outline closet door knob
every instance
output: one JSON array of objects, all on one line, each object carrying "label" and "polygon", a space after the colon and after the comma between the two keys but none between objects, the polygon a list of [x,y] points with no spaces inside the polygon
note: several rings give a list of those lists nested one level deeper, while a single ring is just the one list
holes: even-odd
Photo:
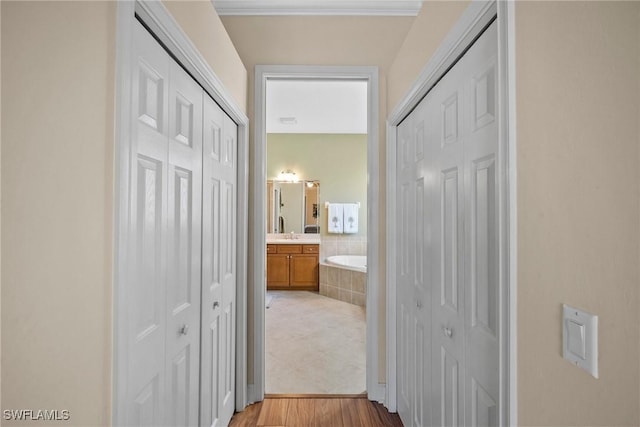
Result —
[{"label": "closet door knob", "polygon": [[188,333],[189,327],[186,323],[185,326],[184,324],[180,330],[180,334],[185,335],[189,334]]},{"label": "closet door knob", "polygon": [[449,338],[450,338],[453,336],[453,332],[452,328],[447,327],[443,326],[442,328],[443,334]]},{"label": "closet door knob", "polygon": [[219,303],[220,302],[217,301],[213,302],[213,306],[212,306],[214,310],[219,307]]}]

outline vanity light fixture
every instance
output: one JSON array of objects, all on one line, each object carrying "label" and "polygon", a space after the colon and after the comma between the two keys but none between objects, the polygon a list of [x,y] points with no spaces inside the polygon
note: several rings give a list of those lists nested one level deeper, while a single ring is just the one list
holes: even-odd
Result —
[{"label": "vanity light fixture", "polygon": [[278,180],[282,181],[291,182],[298,182],[299,178],[297,177],[296,173],[289,169],[281,172],[278,177]]}]

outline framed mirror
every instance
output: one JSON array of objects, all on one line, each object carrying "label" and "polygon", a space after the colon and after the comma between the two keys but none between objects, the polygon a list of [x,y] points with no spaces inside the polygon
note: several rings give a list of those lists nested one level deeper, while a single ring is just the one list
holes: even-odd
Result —
[{"label": "framed mirror", "polygon": [[288,233],[293,232],[299,234],[305,233],[310,234],[320,233],[320,214],[321,210],[319,206],[320,194],[320,182],[316,180],[308,180],[295,182],[271,180],[267,182],[267,233]]}]

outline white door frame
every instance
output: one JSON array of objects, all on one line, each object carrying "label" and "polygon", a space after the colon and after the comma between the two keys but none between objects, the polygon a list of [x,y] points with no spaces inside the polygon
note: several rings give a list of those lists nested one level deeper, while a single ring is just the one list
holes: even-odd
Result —
[{"label": "white door frame", "polygon": [[255,69],[255,111],[254,120],[255,140],[251,172],[253,176],[253,214],[254,220],[251,226],[253,239],[254,293],[254,383],[250,390],[250,397],[252,401],[264,400],[265,386],[265,349],[266,231],[265,227],[266,209],[265,191],[266,187],[266,125],[265,121],[267,80],[278,78],[359,80],[368,81],[367,132],[367,207],[367,256],[370,261],[367,268],[366,323],[366,385],[369,399],[382,402],[385,396],[385,385],[378,382],[378,354],[379,282],[378,255],[379,240],[377,230],[379,218],[379,160],[378,143],[379,115],[378,94],[379,90],[378,68],[369,66],[338,66],[258,65]]},{"label": "white door frame", "polygon": [[128,239],[126,226],[128,222],[130,135],[133,113],[131,106],[131,85],[133,32],[135,22],[138,18],[230,117],[238,126],[238,187],[237,254],[237,295],[236,362],[236,409],[241,410],[247,405],[247,343],[246,339],[247,319],[246,299],[247,291],[248,193],[248,119],[203,57],[165,7],[158,1],[135,0],[117,3],[116,46],[115,149],[114,183],[114,231],[113,300],[112,420],[115,425],[124,423],[123,414],[118,413],[124,402],[126,381],[126,360],[128,353],[125,328],[127,323],[125,306],[127,295],[125,272],[128,259],[127,247]]},{"label": "white door frame", "polygon": [[500,299],[501,321],[500,378],[500,399],[502,410],[500,417],[504,424],[517,426],[517,417],[516,290],[516,176],[515,103],[514,2],[492,0],[472,2],[438,48],[410,89],[390,114],[387,122],[386,195],[387,277],[387,325],[387,388],[386,403],[390,411],[395,412],[397,408],[397,345],[396,334],[397,316],[396,307],[397,297],[396,282],[397,238],[395,230],[396,220],[396,134],[398,125],[413,109],[475,40],[497,15],[498,42],[499,140],[498,160],[503,173],[499,178],[499,243]]}]

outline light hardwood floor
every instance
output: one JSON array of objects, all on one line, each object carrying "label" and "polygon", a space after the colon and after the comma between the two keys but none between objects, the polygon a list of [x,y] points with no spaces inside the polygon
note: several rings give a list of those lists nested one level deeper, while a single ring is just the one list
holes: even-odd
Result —
[{"label": "light hardwood floor", "polygon": [[251,405],[242,412],[235,414],[230,423],[230,427],[323,427],[402,427],[403,425],[398,415],[389,413],[383,405],[369,401],[365,398],[344,398],[332,397],[330,398],[268,398],[261,402]]}]

